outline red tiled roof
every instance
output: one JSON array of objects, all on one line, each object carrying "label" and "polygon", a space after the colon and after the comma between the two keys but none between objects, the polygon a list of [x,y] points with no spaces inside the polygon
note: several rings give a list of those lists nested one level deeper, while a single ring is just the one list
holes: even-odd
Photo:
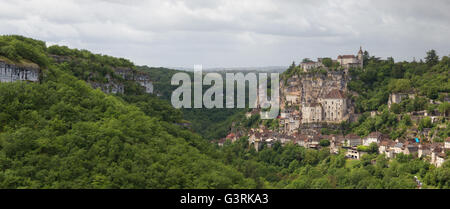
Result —
[{"label": "red tiled roof", "polygon": [[227,135],[226,138],[229,139],[236,137],[235,136],[235,134],[233,133],[231,133]]},{"label": "red tiled roof", "polygon": [[346,59],[355,58],[355,55],[340,55],[339,54],[338,59]]},{"label": "red tiled roof", "polygon": [[328,93],[325,97],[325,98],[330,99],[341,99],[345,98],[343,92],[337,89],[334,89]]}]

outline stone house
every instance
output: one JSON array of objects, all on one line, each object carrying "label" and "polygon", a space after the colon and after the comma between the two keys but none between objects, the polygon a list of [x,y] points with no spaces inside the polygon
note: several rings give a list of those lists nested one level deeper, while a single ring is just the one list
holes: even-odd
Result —
[{"label": "stone house", "polygon": [[363,145],[368,146],[372,143],[375,142],[376,144],[380,144],[381,138],[382,138],[382,134],[379,132],[373,132],[368,135],[368,136],[363,139]]},{"label": "stone house", "polygon": [[339,152],[339,148],[341,148],[344,144],[344,137],[341,135],[330,135],[329,134],[328,139],[330,139],[330,153],[338,154]]},{"label": "stone house", "polygon": [[403,100],[407,98],[413,98],[416,96],[412,93],[402,93],[399,92],[395,93],[391,93],[389,96],[388,103],[388,107],[391,108],[391,105],[395,103],[396,104],[400,103]]},{"label": "stone house", "polygon": [[380,142],[379,151],[380,154],[384,154],[389,158],[393,158],[395,154],[394,155],[394,151],[393,147],[394,147],[396,143],[394,141],[387,139],[389,140],[384,140]]},{"label": "stone house", "polygon": [[431,152],[430,145],[428,144],[420,144],[418,147],[418,156],[419,158],[424,157],[430,156]]},{"label": "stone house", "polygon": [[392,148],[394,152],[395,155],[401,153],[403,153],[404,148],[404,144],[400,142],[397,142]]},{"label": "stone house", "polygon": [[352,134],[347,134],[344,138],[344,146],[351,147],[357,146],[362,144],[362,142],[361,138],[357,135],[350,133]]},{"label": "stone house", "polygon": [[436,167],[440,167],[444,162],[446,157],[444,145],[443,143],[434,143],[432,144],[431,145],[431,158],[430,163],[436,166]]},{"label": "stone house", "polygon": [[300,63],[300,65],[304,72],[307,72],[309,70],[325,66],[320,62],[319,61],[317,62],[312,61],[310,62],[304,62]]},{"label": "stone house", "polygon": [[289,86],[287,89],[286,93],[285,91],[285,100],[288,105],[295,105],[300,104],[301,100],[301,91],[297,88],[299,87],[294,86]]},{"label": "stone house", "polygon": [[409,155],[416,155],[414,154],[418,153],[419,147],[417,144],[411,143],[407,143],[409,144],[405,144],[404,147],[403,153]]},{"label": "stone house", "polygon": [[357,159],[357,160],[361,159],[362,156],[368,153],[366,152],[360,151],[353,147],[349,148],[347,148],[346,157],[353,159]]},{"label": "stone house", "polygon": [[330,122],[340,122],[344,120],[344,116],[346,115],[347,106],[345,97],[343,92],[337,89],[333,89],[322,99],[321,100],[322,105],[324,109],[324,115],[325,121]]},{"label": "stone house", "polygon": [[319,103],[311,103],[309,104],[303,104],[302,107],[302,118],[301,122],[304,123],[310,123],[321,122],[322,120],[322,105]]}]

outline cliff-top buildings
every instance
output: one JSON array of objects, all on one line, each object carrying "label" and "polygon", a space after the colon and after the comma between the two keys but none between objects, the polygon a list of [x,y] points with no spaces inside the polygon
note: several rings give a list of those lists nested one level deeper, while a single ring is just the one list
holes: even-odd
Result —
[{"label": "cliff-top buildings", "polygon": [[[339,63],[340,66],[346,69],[354,67],[363,67],[363,54],[362,47],[360,47],[360,49],[355,57],[355,55],[339,55],[336,60],[332,60],[333,63]],[[302,62],[300,65],[304,72],[306,72],[312,69],[323,67],[325,65],[322,63],[323,59],[324,58],[318,58],[318,62],[310,61],[306,62]]]}]

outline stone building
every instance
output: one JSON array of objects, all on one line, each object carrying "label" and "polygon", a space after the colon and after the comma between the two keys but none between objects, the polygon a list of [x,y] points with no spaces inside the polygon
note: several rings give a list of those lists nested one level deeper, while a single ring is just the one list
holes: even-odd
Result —
[{"label": "stone building", "polygon": [[388,107],[391,108],[391,105],[395,103],[396,104],[400,103],[403,100],[408,98],[412,98],[412,99],[416,96],[412,93],[400,93],[396,92],[398,93],[391,93],[389,96],[388,103]]},{"label": "stone building", "polygon": [[302,115],[301,119],[302,123],[309,123],[322,122],[322,105],[319,103],[306,103],[302,105]]},{"label": "stone building", "polygon": [[335,89],[331,91],[322,99],[321,103],[324,108],[324,117],[326,122],[340,122],[344,120],[344,116],[346,115],[347,106],[345,97],[342,91]]},{"label": "stone building", "polygon": [[350,133],[352,134],[347,134],[344,138],[344,146],[348,147],[352,147],[357,146],[362,144],[362,142],[361,138],[357,135]]},{"label": "stone building", "polygon": [[325,66],[319,61],[317,62],[312,61],[310,62],[302,62],[300,65],[304,72],[307,72],[309,70]]},{"label": "stone building", "polygon": [[367,154],[367,152],[360,151],[355,148],[351,147],[352,148],[348,148],[346,153],[346,157],[349,158],[353,159],[360,160],[363,155]]},{"label": "stone building", "polygon": [[368,135],[368,136],[363,139],[363,145],[368,146],[372,143],[376,143],[377,145],[380,144],[382,136],[383,135],[379,132],[373,132]]},{"label": "stone building", "polygon": [[334,89],[331,91],[322,98],[318,98],[318,102],[307,103],[303,103],[301,111],[302,111],[302,123],[308,123],[325,122],[338,123],[347,120],[347,106],[346,99],[342,91]]},{"label": "stone building", "polygon": [[363,67],[363,54],[362,47],[360,47],[360,50],[359,50],[357,55],[340,55],[337,57],[337,61],[340,65],[341,66],[345,68],[358,67]]}]

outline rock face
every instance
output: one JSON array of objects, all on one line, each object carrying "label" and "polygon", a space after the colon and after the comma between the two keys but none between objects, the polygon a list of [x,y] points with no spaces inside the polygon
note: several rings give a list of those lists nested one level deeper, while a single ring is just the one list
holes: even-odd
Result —
[{"label": "rock face", "polygon": [[134,80],[139,83],[139,84],[145,88],[145,92],[148,93],[153,93],[153,91],[154,87],[149,75],[145,73],[139,72],[137,72],[134,77]]},{"label": "rock face", "polygon": [[301,92],[300,99],[302,103],[309,103],[318,102],[317,99],[322,98],[333,90],[335,89],[346,92],[347,86],[348,81],[344,71],[338,71],[334,72],[328,72],[327,75],[319,74],[307,74],[301,77],[299,82],[301,87]]},{"label": "rock face", "polygon": [[28,67],[22,67],[14,65],[9,64],[3,61],[0,61],[0,82],[12,82],[20,80],[25,81],[30,81],[37,82],[39,79],[40,68]]},{"label": "rock face", "polygon": [[[115,75],[108,74],[104,76],[107,80],[101,82],[93,79],[94,73],[90,75],[87,81],[93,88],[98,88],[102,91],[106,93],[124,93],[125,89],[124,81],[130,81],[139,83],[144,89],[146,93],[153,93],[154,87],[151,79],[149,75],[145,73],[137,71],[134,69],[127,67],[114,67],[112,69]],[[66,56],[50,55],[57,63],[70,62],[71,58]]]},{"label": "rock face", "polygon": [[[124,80],[129,81],[133,81],[138,83],[143,87],[144,87],[146,93],[153,93],[153,84],[149,75],[143,72],[141,72],[134,70],[130,68],[115,68],[114,70],[116,74],[121,76]],[[118,86],[117,91],[121,93],[123,93],[123,84],[121,89],[120,85],[115,85],[116,86]],[[114,86],[114,85],[113,83],[112,86]]]}]

